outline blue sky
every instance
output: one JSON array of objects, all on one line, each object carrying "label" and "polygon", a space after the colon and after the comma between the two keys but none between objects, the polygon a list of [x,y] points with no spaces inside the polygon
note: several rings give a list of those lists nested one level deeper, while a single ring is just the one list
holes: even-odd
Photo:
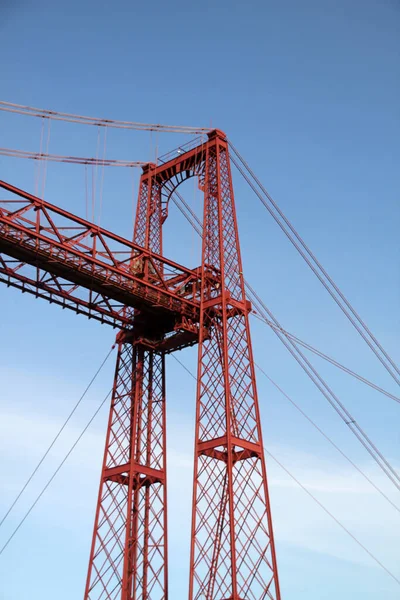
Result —
[{"label": "blue sky", "polygon": [[[219,127],[229,136],[390,354],[399,362],[399,236],[400,215],[399,188],[400,6],[397,0],[272,2],[266,0],[203,2],[195,5],[186,2],[114,3],[72,0],[64,5],[43,0],[34,3],[18,0],[0,3],[1,100],[62,111],[125,120]],[[0,385],[0,515],[6,509],[113,343],[113,331],[10,289],[0,289],[1,308]],[[44,497],[0,559],[1,600],[52,599],[56,585],[58,600],[81,597],[83,593],[107,413],[104,409]],[[284,326],[395,394],[395,384],[365,346],[244,183],[237,176],[234,180],[245,275]],[[399,587],[271,461],[268,465],[282,592],[284,600],[398,599]],[[400,516],[306,422],[261,374],[258,380],[266,447],[399,578]],[[194,390],[193,380],[170,358],[168,364],[171,598],[187,598],[187,547],[189,538]],[[399,497],[270,331],[256,320],[252,327],[255,359],[267,372],[395,502]],[[317,360],[315,364],[393,465],[400,465],[399,406]],[[109,389],[114,365],[111,359],[22,502],[0,530],[0,544],[5,539]],[[139,173],[105,171],[101,225],[130,237],[133,201]],[[85,176],[83,167],[49,164],[44,198],[85,217]],[[109,158],[146,160],[181,143],[180,136],[108,131],[106,149]],[[50,153],[96,156],[97,129],[58,123],[51,124]],[[0,146],[39,152],[41,121],[0,112]],[[165,254],[196,267],[198,242],[173,207],[165,234]],[[35,192],[35,166],[20,160],[0,158],[0,178]],[[191,180],[182,189],[186,199],[200,215],[201,198]],[[194,371],[196,351],[186,351],[178,357]]]}]

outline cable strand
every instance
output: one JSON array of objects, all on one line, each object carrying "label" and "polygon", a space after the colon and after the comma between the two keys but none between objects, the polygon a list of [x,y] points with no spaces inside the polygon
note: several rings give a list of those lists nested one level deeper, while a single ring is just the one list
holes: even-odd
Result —
[{"label": "cable strand", "polygon": [[[331,296],[385,368],[395,381],[400,385],[400,380],[395,374],[384,359],[376,349],[377,347],[386,359],[400,376],[400,369],[384,349],[332,279],[295,229],[266,190],[231,142],[228,143],[230,147],[250,176],[245,173],[233,156],[231,156],[231,160],[245,180],[294,246],[309,266]],[[268,199],[278,214],[293,234],[288,231],[265,200],[264,196]],[[355,317],[356,321],[341,303],[339,297]],[[338,295],[339,299],[327,284],[326,279]],[[262,192],[262,195],[251,180],[250,177],[256,184]],[[298,240],[299,244],[295,241]]]},{"label": "cable strand", "polygon": [[97,126],[105,126],[122,129],[129,129],[143,131],[155,131],[196,135],[210,132],[211,128],[172,125],[154,124],[90,117],[31,107],[3,101],[0,101],[0,110],[23,115],[75,123]]},{"label": "cable strand", "polygon": [[370,485],[374,487],[377,492],[388,502],[389,502],[396,511],[400,513],[400,507],[395,504],[368,476],[364,471],[357,466],[348,455],[346,455],[334,441],[320,428],[294,400],[269,376],[261,366],[256,363],[254,364],[257,368],[267,379],[297,410],[342,456],[355,468]]},{"label": "cable strand", "polygon": [[[251,314],[257,319],[267,325],[273,330],[277,330],[317,356],[321,358],[365,384],[400,404],[400,398],[392,394],[386,390],[355,372],[306,342],[284,329],[276,326],[273,322],[259,314],[254,309]],[[246,281],[244,285],[248,285]]]},{"label": "cable strand", "polygon": [[109,358],[114,348],[111,348],[87,386],[83,393],[67,417],[62,426],[57,433],[34,469],[22,487],[0,522],[0,528],[30,483],[44,461],[52,449],[79,406]]},{"label": "cable strand", "polygon": [[104,398],[87,424],[55,471],[29,508],[3,546],[0,551],[0,555],[4,552],[7,547],[19,530],[30,514],[61,469],[93,421],[105,403],[112,393],[112,388]]},{"label": "cable strand", "polygon": [[259,313],[265,311],[277,326],[274,332],[317,387],[328,401],[343,421],[357,438],[374,460],[397,488],[400,490],[400,478],[398,474],[383,455],[339,399],[325,381],[319,374],[304,354],[291,339],[282,334],[278,329],[282,329],[280,324],[272,313],[266,306],[248,283],[247,288],[253,296],[253,303],[257,306]]}]

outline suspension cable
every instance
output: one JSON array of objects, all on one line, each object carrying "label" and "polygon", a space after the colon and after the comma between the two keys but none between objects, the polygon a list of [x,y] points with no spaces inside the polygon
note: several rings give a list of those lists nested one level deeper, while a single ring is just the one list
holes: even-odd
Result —
[{"label": "suspension cable", "polygon": [[[202,233],[201,231],[203,226],[199,218],[198,217],[188,204],[180,193],[176,190],[175,189],[174,193],[185,208],[190,214],[193,220],[189,221],[196,230],[200,236],[201,237],[202,237]],[[195,227],[195,226],[192,221],[197,223],[198,228]]]},{"label": "suspension cable", "polygon": [[294,400],[271,378],[259,364],[255,363],[257,368],[265,377],[297,410],[342,456],[361,474],[364,479],[366,479],[385,500],[389,502],[396,511],[400,513],[400,507],[395,504],[368,476],[348,455],[344,453],[336,443],[320,428]]},{"label": "suspension cable", "polygon": [[298,484],[303,490],[306,493],[319,505],[321,509],[335,521],[341,528],[344,531],[356,542],[358,546],[362,548],[384,571],[400,585],[400,581],[380,560],[375,557],[367,547],[358,540],[355,535],[351,533],[349,529],[334,516],[332,512],[327,509],[310,491],[307,487],[302,484],[274,455],[269,451],[264,448],[264,451]]},{"label": "suspension cable", "polygon": [[[39,188],[42,165],[39,161],[34,167],[34,171],[35,175],[34,180],[35,188],[34,186],[36,196],[39,196]],[[43,118],[41,121],[40,135],[39,150],[39,154],[43,154],[43,142],[45,125],[45,121]]]},{"label": "suspension cable", "polygon": [[129,167],[127,168],[139,167],[137,168],[143,167],[146,163],[142,161],[130,161],[110,159],[95,157],[82,157],[57,155],[39,152],[39,153],[8,148],[0,148],[0,155],[15,158],[21,158],[42,161],[50,161],[64,163],[100,166]]},{"label": "suspension cable", "polygon": [[253,296],[253,302],[257,307],[258,312],[262,314],[267,314],[277,326],[274,332],[313,382],[321,392],[344,422],[361,443],[374,460],[395,486],[400,491],[400,478],[398,474],[361,427],[321,376],[293,340],[281,333],[281,326],[275,317],[251,287],[247,285]]},{"label": "suspension cable", "polygon": [[[234,165],[285,234],[303,258],[337,304],[391,376],[400,386],[400,379],[393,371],[391,367],[400,375],[400,369],[378,341],[347,299],[300,236],[293,226],[280,209],[230,141],[229,145],[238,160],[233,156],[230,157]],[[332,291],[327,282],[333,287]]]},{"label": "suspension cable", "polygon": [[[261,315],[254,309],[251,314],[257,319],[267,325],[273,330],[277,330],[317,356],[321,357],[321,358],[372,388],[400,404],[400,398],[394,395],[367,379],[322,352],[281,327],[276,326],[273,322]],[[249,285],[245,282],[246,287]]]},{"label": "suspension cable", "polygon": [[8,516],[13,509],[28,486],[60,436],[83,400],[94,382],[109,358],[114,348],[114,345],[110,350],[93,376],[86,388],[69,414],[61,427],[44,453],[36,466],[22,487],[10,506],[0,522],[0,528]]},{"label": "suspension cable", "polygon": [[97,126],[105,126],[114,128],[144,131],[155,131],[196,135],[209,132],[212,128],[172,125],[154,124],[134,122],[92,117],[72,114],[43,109],[2,101],[0,101],[0,110],[19,114],[29,116],[52,119],[62,121]]},{"label": "suspension cable", "polygon": [[[312,494],[307,487],[302,484],[273,454],[264,447],[263,448],[264,452],[268,454],[293,480],[300,487],[310,496],[331,519],[348,535],[355,541],[357,545],[363,549],[382,569],[400,585],[400,580],[378,559],[373,554],[367,547],[363,545],[351,531],[330,511]],[[193,379],[197,381],[196,377],[173,353],[172,356],[189,374]],[[375,488],[379,490],[360,469],[356,467]],[[339,450],[343,455],[347,458],[345,454]],[[393,505],[398,510],[399,510],[397,506]],[[353,462],[349,459],[348,459],[351,463]],[[393,503],[389,500],[391,504]],[[326,436],[327,439],[330,439]]]},{"label": "suspension cable", "polygon": [[43,488],[13,531],[3,546],[0,550],[0,555],[3,553],[9,544],[30,514],[61,469],[93,421],[101,409],[112,393],[112,388],[104,398],[89,421],[73,444],[70,449]]},{"label": "suspension cable", "polygon": [[[185,217],[189,222],[200,237],[202,237],[201,228],[200,230],[199,226],[195,220],[188,215],[182,207],[179,202],[180,201],[181,201],[185,202],[182,197],[181,198],[180,194],[175,191],[171,196],[171,199],[180,211]],[[196,215],[193,216],[197,219]],[[202,227],[201,224],[200,227]]]},{"label": "suspension cable", "polygon": [[[42,180],[42,187],[41,198],[44,199],[45,189],[46,184],[47,172],[48,161],[46,158],[44,161]],[[48,121],[48,130],[47,135],[46,150],[45,154],[48,155],[49,151],[50,138],[51,126],[51,121]]]},{"label": "suspension cable", "polygon": [[106,155],[107,133],[107,127],[104,128],[103,152],[103,163],[101,173],[100,187],[99,198],[99,207],[98,226],[101,226],[102,207],[103,203],[104,176],[105,173],[104,162],[106,159]]}]

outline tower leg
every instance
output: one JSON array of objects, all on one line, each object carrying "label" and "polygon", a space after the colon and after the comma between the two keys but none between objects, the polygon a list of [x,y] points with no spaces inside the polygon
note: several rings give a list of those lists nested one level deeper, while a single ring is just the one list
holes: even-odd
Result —
[{"label": "tower leg", "polygon": [[[280,595],[258,403],[248,317],[250,307],[245,296],[227,144],[217,133],[208,144],[206,161],[201,310],[196,419],[195,458],[189,600],[280,600]],[[220,274],[220,285],[218,289],[208,283],[206,265],[213,265]],[[209,334],[203,338],[205,328]]]},{"label": "tower leg", "polygon": [[165,356],[131,343],[120,343],[119,347],[101,479],[85,594],[84,600],[167,600],[167,534],[166,511],[165,400]]}]

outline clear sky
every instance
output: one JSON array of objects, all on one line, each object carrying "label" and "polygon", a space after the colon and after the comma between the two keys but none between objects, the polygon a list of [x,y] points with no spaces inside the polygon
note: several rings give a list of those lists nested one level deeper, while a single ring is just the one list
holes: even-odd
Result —
[{"label": "clear sky", "polygon": [[[321,0],[166,2],[103,2],[0,0],[0,99],[60,111],[125,120],[219,127],[228,135],[394,359],[399,360],[399,274],[400,4],[398,0]],[[6,287],[0,289],[0,517],[18,491],[113,343],[114,331]],[[72,600],[83,594],[107,414],[104,408],[84,439],[0,559],[1,600]],[[234,176],[245,275],[286,328],[394,393],[397,387],[332,302],[248,188]],[[400,588],[269,458],[268,467],[283,600],[397,600]],[[394,573],[400,578],[400,516],[304,419],[260,373],[258,380],[266,447]],[[169,476],[171,599],[187,598],[194,404],[194,382],[171,357],[168,364]],[[252,329],[256,361],[398,505],[399,496],[267,327],[254,320]],[[400,466],[400,406],[319,361],[314,363],[393,465]],[[107,392],[112,382],[113,356],[22,501],[0,529],[0,544],[4,541]],[[130,238],[133,202],[139,173],[105,171],[101,217],[102,225]],[[49,164],[44,198],[86,216],[84,167]],[[111,158],[146,160],[181,143],[182,138],[111,130],[107,132],[106,155]],[[98,130],[53,122],[49,140],[50,153],[96,156]],[[39,152],[41,123],[36,119],[0,113],[0,146]],[[166,254],[196,267],[198,243],[174,207],[166,224]],[[33,192],[42,181],[32,163],[0,157],[0,178]],[[181,190],[199,215],[201,198],[191,181]],[[194,371],[195,351],[183,351],[178,357]],[[98,183],[95,211],[101,214]]]}]

